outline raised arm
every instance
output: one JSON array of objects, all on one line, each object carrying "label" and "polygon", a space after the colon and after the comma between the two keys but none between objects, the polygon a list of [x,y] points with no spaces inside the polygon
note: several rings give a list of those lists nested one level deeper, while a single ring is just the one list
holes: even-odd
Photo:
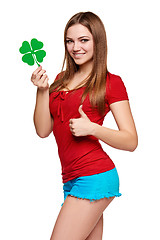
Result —
[{"label": "raised arm", "polygon": [[101,140],[112,147],[123,150],[130,151],[132,151],[131,152],[135,150],[138,144],[138,137],[135,125],[131,111],[129,101],[127,100],[123,100],[125,101],[120,101],[110,104],[110,108],[116,122],[119,130],[115,130],[107,128],[108,127],[101,126],[95,123],[93,123],[94,125],[92,133],[92,135]]},{"label": "raised arm", "polygon": [[42,70],[42,67],[40,66],[34,71],[32,75],[31,80],[36,87],[37,85],[37,92],[35,109],[34,114],[34,123],[37,134],[39,137],[44,138],[48,136],[52,132],[53,126],[53,119],[50,113],[49,104],[49,91],[48,76],[45,74],[46,70]]}]

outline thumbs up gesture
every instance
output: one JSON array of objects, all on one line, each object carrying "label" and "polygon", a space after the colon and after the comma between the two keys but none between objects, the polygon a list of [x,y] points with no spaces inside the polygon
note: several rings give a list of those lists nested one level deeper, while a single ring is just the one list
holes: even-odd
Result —
[{"label": "thumbs up gesture", "polygon": [[82,109],[82,105],[80,105],[79,109],[78,109],[80,114],[80,118],[70,119],[69,122],[70,129],[73,135],[76,136],[83,136],[92,135],[94,130],[95,124],[96,123],[91,122],[89,118],[87,116]]}]

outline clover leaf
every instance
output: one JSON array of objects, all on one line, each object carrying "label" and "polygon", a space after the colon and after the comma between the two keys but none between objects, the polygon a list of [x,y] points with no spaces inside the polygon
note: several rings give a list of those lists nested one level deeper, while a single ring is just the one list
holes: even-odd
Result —
[{"label": "clover leaf", "polygon": [[43,48],[43,44],[40,40],[39,42],[36,38],[34,38],[31,40],[31,44],[30,45],[28,41],[23,41],[22,45],[19,49],[19,52],[22,54],[24,54],[22,58],[22,61],[26,63],[31,66],[35,64],[35,61],[39,67],[40,66],[39,63],[43,62],[43,58],[46,56],[46,52],[43,50],[39,50]]}]

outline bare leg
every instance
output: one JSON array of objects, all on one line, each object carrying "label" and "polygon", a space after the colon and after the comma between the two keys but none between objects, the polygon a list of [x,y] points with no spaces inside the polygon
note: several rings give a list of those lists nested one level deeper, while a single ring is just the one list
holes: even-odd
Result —
[{"label": "bare leg", "polygon": [[103,232],[103,213],[98,222],[92,231],[86,239],[87,240],[102,240]]},{"label": "bare leg", "polygon": [[67,196],[67,197],[61,209],[56,221],[51,238],[50,240],[86,240],[86,239],[91,233],[99,221],[103,213],[103,212],[110,203],[114,198],[114,197],[108,198],[110,199],[105,198],[91,202],[89,200],[85,199],[78,199],[77,201],[77,198],[72,196]]}]

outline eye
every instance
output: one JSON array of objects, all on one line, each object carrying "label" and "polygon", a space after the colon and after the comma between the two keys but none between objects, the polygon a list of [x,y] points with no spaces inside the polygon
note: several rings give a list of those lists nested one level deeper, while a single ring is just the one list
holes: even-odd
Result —
[{"label": "eye", "polygon": [[88,39],[82,39],[81,42],[84,43],[90,40]]},{"label": "eye", "polygon": [[68,39],[67,41],[66,39],[66,43],[70,43],[74,41]]}]

